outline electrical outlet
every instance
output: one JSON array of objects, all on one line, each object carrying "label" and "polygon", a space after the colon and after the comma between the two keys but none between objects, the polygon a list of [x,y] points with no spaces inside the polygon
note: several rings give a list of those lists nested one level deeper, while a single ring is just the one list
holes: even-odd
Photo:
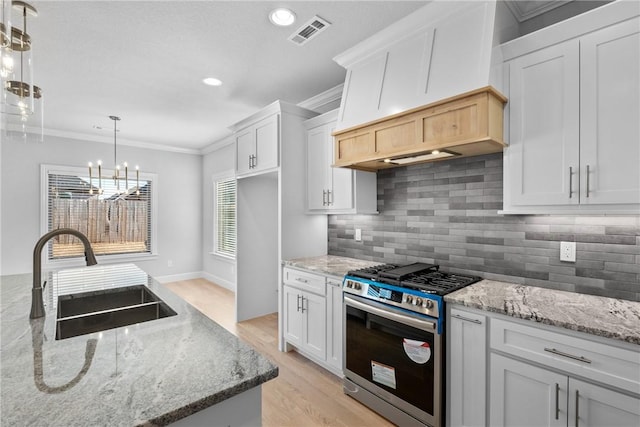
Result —
[{"label": "electrical outlet", "polygon": [[357,228],[356,227],[354,237],[355,241],[362,241],[362,236],[361,229]]},{"label": "electrical outlet", "polygon": [[576,262],[576,242],[566,242],[562,241],[560,245],[560,260],[568,262]]}]

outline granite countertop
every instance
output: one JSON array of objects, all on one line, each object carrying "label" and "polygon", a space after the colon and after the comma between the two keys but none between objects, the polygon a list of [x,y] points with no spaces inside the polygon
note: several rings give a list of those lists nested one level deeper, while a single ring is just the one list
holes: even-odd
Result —
[{"label": "granite countertop", "polygon": [[483,280],[445,296],[446,302],[502,314],[608,338],[624,341],[635,344],[640,344],[640,302],[636,302],[597,296],[501,282],[489,280]]},{"label": "granite countertop", "polygon": [[[1,323],[1,409],[3,425],[53,425],[76,426],[99,425],[166,425],[255,387],[277,376],[278,368],[259,353],[204,315],[132,264],[97,266],[63,271],[52,276],[44,291],[47,315],[42,319],[29,319],[31,300],[32,278],[30,274],[0,277]],[[174,310],[178,315],[61,340],[55,340],[57,296],[66,294],[125,286],[143,283]]]},{"label": "granite countertop", "polygon": [[380,262],[368,261],[345,257],[330,255],[324,255],[315,257],[301,258],[283,261],[284,266],[297,268],[328,275],[340,277],[346,275],[348,271],[372,266],[381,264]]}]

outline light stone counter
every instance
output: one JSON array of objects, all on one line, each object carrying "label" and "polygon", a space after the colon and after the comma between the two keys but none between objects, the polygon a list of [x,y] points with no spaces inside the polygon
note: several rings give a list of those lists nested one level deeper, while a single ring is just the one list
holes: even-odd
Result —
[{"label": "light stone counter", "polygon": [[445,296],[445,302],[502,314],[608,338],[624,341],[635,344],[640,344],[640,302],[636,302],[529,286],[513,284],[489,280],[483,280]]},{"label": "light stone counter", "polygon": [[[249,391],[278,375],[278,368],[263,356],[133,265],[99,266],[74,269],[76,277],[64,277],[63,272],[52,278],[44,290],[47,316],[40,319],[29,320],[32,283],[31,274],[0,277],[1,321],[1,403],[2,425],[11,426],[106,426],[165,425]],[[55,340],[55,314],[58,295],[123,286],[143,283],[171,307],[178,315],[62,340]]]},{"label": "light stone counter", "polygon": [[340,277],[346,275],[348,271],[372,266],[381,264],[380,262],[368,261],[345,257],[330,255],[302,258],[282,261],[285,267],[291,267],[306,270],[313,272]]}]

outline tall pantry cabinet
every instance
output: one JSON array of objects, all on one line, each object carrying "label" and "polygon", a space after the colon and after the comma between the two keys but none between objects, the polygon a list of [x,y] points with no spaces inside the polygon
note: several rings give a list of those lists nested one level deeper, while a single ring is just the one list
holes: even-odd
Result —
[{"label": "tall pantry cabinet", "polygon": [[640,129],[638,122],[640,111],[640,2],[615,2],[502,45],[506,89],[509,99],[509,144],[504,153],[505,213],[636,213],[640,205]]},{"label": "tall pantry cabinet", "polygon": [[327,254],[327,217],[306,215],[305,154],[305,143],[306,133],[302,122],[318,114],[282,101],[276,101],[255,114],[231,127],[236,139],[237,215],[236,322],[238,322],[278,311],[281,303],[278,284],[282,282],[281,273],[281,260]]}]

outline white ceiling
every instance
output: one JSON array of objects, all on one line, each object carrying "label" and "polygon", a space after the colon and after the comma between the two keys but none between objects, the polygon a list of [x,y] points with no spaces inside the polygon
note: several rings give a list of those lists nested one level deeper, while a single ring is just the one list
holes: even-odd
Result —
[{"label": "white ceiling", "polygon": [[[277,99],[298,103],[342,83],[346,71],[332,61],[333,57],[427,3],[423,1],[174,1],[32,1],[40,16],[27,21],[33,41],[35,83],[44,90],[44,134],[107,141],[113,134],[93,127],[114,128],[108,115],[120,115],[118,143],[147,144],[191,150],[201,149],[229,134],[228,127]],[[302,47],[286,40],[296,29],[317,14],[333,25]],[[277,28],[268,21],[268,11],[283,5],[295,11],[298,19],[291,27]],[[209,75],[223,80],[222,87],[206,87],[201,80]]]}]

